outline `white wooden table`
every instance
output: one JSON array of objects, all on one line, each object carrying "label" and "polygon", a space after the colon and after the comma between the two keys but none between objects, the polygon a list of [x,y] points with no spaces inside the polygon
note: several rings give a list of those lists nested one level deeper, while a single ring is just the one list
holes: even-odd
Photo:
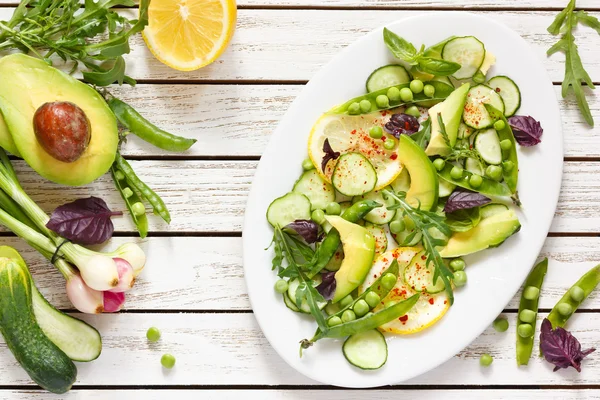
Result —
[{"label": "white wooden table", "polygon": [[[168,154],[131,138],[123,150],[143,179],[161,195],[170,208],[173,220],[169,226],[152,216],[150,237],[140,242],[128,217],[115,220],[117,233],[110,246],[137,239],[148,253],[148,263],[120,315],[83,316],[103,334],[104,348],[100,358],[89,364],[79,364],[78,381],[69,395],[51,396],[35,387],[4,345],[0,345],[0,399],[77,399],[282,399],[355,400],[367,398],[386,399],[474,399],[505,398],[528,399],[600,399],[600,352],[585,360],[582,374],[572,370],[553,373],[551,366],[534,357],[527,368],[516,367],[514,351],[517,296],[504,311],[512,326],[502,335],[490,329],[447,363],[433,371],[401,385],[369,391],[351,391],[323,386],[298,374],[280,359],[260,332],[251,311],[243,279],[241,252],[241,230],[245,204],[255,167],[274,127],[307,80],[339,50],[376,27],[410,15],[441,9],[466,10],[489,15],[521,33],[545,64],[558,90],[564,69],[560,55],[547,59],[544,51],[556,40],[545,32],[555,14],[567,4],[566,0],[240,0],[237,31],[230,47],[218,62],[193,74],[174,71],[156,61],[137,36],[128,60],[128,73],[140,82],[135,88],[113,88],[114,92],[164,128],[199,140],[186,156]],[[552,258],[541,303],[543,316],[571,284],[600,259],[600,135],[583,124],[573,99],[560,100],[565,138],[565,170],[562,193],[552,229],[542,253]],[[89,195],[103,197],[114,210],[124,207],[108,176],[84,188],[63,188],[43,181],[20,162],[15,162],[25,190],[47,211],[69,200]],[[11,235],[3,235],[1,243],[16,246],[30,263],[42,292],[58,307],[71,310],[61,276],[36,253]],[[570,321],[570,327],[583,344],[600,346],[600,292],[596,291]],[[578,40],[581,56],[595,82],[600,81],[600,36],[588,29],[579,29]],[[164,335],[159,343],[149,345],[144,336],[149,326],[158,326]],[[164,351],[177,356],[177,366],[166,373],[159,362]],[[18,0],[0,0],[0,19],[7,19]],[[600,15],[600,3],[596,0],[578,0],[578,6]],[[483,351],[494,355],[494,364],[486,370],[479,367],[478,358]],[[591,109],[600,124],[600,100],[591,98]]]}]

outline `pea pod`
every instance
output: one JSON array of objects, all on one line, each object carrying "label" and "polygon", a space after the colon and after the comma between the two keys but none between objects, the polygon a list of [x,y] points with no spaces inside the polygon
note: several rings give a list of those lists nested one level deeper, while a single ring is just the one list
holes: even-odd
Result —
[{"label": "pea pod", "polygon": [[[484,104],[491,118],[496,121],[503,121],[505,125],[503,129],[497,130],[498,137],[501,142],[505,140],[510,141],[511,145],[510,149],[506,150],[502,150],[503,162],[503,177],[504,181],[513,194],[517,193],[518,175],[519,170],[518,165],[517,144],[511,128],[507,120],[503,114],[492,106],[488,104]],[[506,166],[510,164],[510,168]]]},{"label": "pea pod", "polygon": [[[111,168],[111,173],[117,189],[121,195],[130,213],[132,219],[139,233],[141,238],[146,238],[148,231],[148,220],[146,214],[138,215],[132,209],[133,204],[141,201],[136,192],[135,188],[129,185],[126,179],[119,180],[117,175],[119,171],[114,164]],[[129,188],[129,191],[124,190]]]},{"label": "pea pod", "polygon": [[[381,89],[352,99],[342,104],[331,109],[328,113],[331,114],[350,114],[349,111],[350,105],[355,103],[360,104],[360,102],[366,100],[371,103],[371,109],[365,112],[372,112],[378,110],[385,110],[394,108],[408,104],[420,104],[429,106],[444,100],[446,98],[453,92],[454,88],[446,83],[435,81],[429,81],[424,84],[433,86],[435,89],[435,93],[433,97],[428,97],[422,92],[417,94],[413,94],[413,99],[409,102],[404,102],[399,98],[395,99],[389,98],[389,105],[386,107],[378,107],[376,100],[378,96],[383,95],[387,97],[387,93],[390,88]],[[398,89],[409,88],[410,83],[391,86]],[[363,112],[361,109],[359,112]]]},{"label": "pea pod", "polygon": [[159,148],[170,151],[175,151],[179,152],[188,150],[197,140],[174,135],[163,130],[157,127],[143,117],[132,107],[126,103],[112,96],[107,102],[109,106],[121,124],[127,128],[131,132],[145,141]]},{"label": "pea pod", "polygon": [[[572,314],[589,295],[597,286],[600,282],[600,265],[597,265],[581,277],[558,302],[547,317],[551,323],[553,328],[560,327],[564,327],[567,321]],[[569,306],[572,312],[567,315],[559,313],[561,303]],[[580,292],[579,298],[573,298],[576,291]]]},{"label": "pea pod", "polygon": [[[533,331],[530,337],[522,337],[519,333],[519,325],[523,323],[527,324],[531,322],[523,321],[519,318],[528,310],[534,312],[536,316],[538,311],[539,293],[545,276],[547,272],[548,264],[548,259],[546,258],[534,267],[526,279],[524,285],[524,289],[520,299],[519,312],[517,319],[517,334],[516,353],[517,365],[527,365],[531,356],[534,342],[535,325],[535,318],[532,324]],[[532,291],[538,295],[532,296],[527,294]],[[534,290],[528,288],[536,288]]]},{"label": "pea pod", "polygon": [[481,176],[483,182],[476,188],[472,187],[470,183],[470,177],[475,175],[467,170],[463,170],[462,178],[458,179],[454,179],[451,175],[451,170],[455,167],[451,164],[447,162],[442,170],[438,172],[439,177],[457,186],[473,191],[481,193],[485,195],[506,197],[510,197],[512,193],[508,187],[503,184],[483,176]]}]

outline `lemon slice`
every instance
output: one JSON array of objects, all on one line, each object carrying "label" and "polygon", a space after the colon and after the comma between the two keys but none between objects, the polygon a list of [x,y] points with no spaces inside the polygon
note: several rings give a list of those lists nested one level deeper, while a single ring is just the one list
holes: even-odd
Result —
[{"label": "lemon slice", "polygon": [[373,139],[369,134],[369,130],[374,126],[383,126],[390,119],[390,113],[377,111],[372,113],[359,115],[345,115],[325,114],[319,118],[313,127],[309,138],[308,149],[309,156],[316,167],[317,172],[327,181],[331,183],[331,178],[336,162],[330,160],[323,171],[321,164],[324,156],[323,145],[327,138],[333,151],[343,154],[350,152],[358,152],[362,154],[371,162],[377,173],[377,183],[374,190],[379,190],[389,185],[400,174],[402,167],[399,160],[398,147],[392,150],[386,150],[383,145],[387,135],[384,135],[382,139]]},{"label": "lemon slice", "polygon": [[175,69],[183,71],[191,71],[207,65],[216,60],[224,51],[234,32],[237,11],[235,0],[151,0],[148,11],[149,24],[143,31],[144,39],[149,49],[159,61]]},{"label": "lemon slice", "polygon": [[[445,292],[433,294],[422,292],[420,298],[410,311],[405,315],[396,320],[387,323],[378,328],[382,331],[403,335],[420,332],[433,325],[443,317],[450,307],[447,296]],[[404,269],[410,262],[422,249],[417,247],[402,247],[383,253],[375,262],[365,281],[360,288],[361,292],[371,285],[389,266],[395,257],[400,265],[400,275],[395,286],[383,301],[381,305],[376,307],[373,311],[378,311],[388,305],[396,303],[406,299],[418,292],[406,284],[403,278],[404,274]]]}]

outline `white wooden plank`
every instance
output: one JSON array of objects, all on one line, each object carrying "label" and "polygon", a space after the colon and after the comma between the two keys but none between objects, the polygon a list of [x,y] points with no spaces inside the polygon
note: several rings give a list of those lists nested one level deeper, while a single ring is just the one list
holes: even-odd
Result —
[{"label": "white wooden plank", "polygon": [[[292,102],[302,89],[301,85],[170,85],[140,84],[134,88],[114,86],[112,90],[115,95],[128,102],[157,125],[168,131],[188,137],[196,138],[198,142],[184,155],[203,156],[256,156],[261,155],[269,140],[271,134]],[[600,136],[582,120],[574,96],[569,96],[565,99],[560,98],[560,87],[556,86],[555,91],[560,104],[565,140],[565,157],[600,157]],[[123,154],[138,156],[157,156],[169,153],[156,148],[131,135],[123,149]],[[600,102],[593,95],[590,99],[590,108],[596,120],[600,120]]]},{"label": "white wooden plank", "polygon": [[163,400],[169,398],[175,398],[179,400],[195,400],[199,399],[220,400],[258,399],[263,400],[363,400],[367,398],[382,400],[412,399],[417,398],[423,400],[477,400],[484,399],[489,400],[502,399],[525,400],[561,400],[565,399],[594,400],[600,399],[600,390],[584,389],[532,390],[500,390],[496,389],[468,390],[430,390],[424,389],[406,390],[400,389],[344,390],[336,389],[330,390],[316,389],[283,390],[274,388],[265,390],[258,389],[252,390],[194,390],[183,388],[179,390],[83,390],[75,389],[64,395],[53,395],[39,391],[31,390],[9,390],[0,391],[0,400],[30,400],[55,399],[78,400],[104,400],[109,398],[115,400]]},{"label": "white wooden plank", "polygon": [[[297,373],[283,361],[265,339],[252,314],[184,314],[129,314],[85,316],[84,319],[99,329],[103,336],[104,349],[97,361],[86,364],[78,364],[78,385],[86,385],[296,385],[317,384]],[[526,368],[517,368],[515,360],[515,315],[511,314],[511,326],[506,333],[497,333],[490,327],[468,347],[445,364],[426,374],[404,383],[410,385],[587,385],[597,384],[597,377],[600,372],[600,356],[596,352],[584,361],[581,374],[572,369],[554,373],[550,364],[538,357],[533,357]],[[569,321],[569,329],[580,341],[584,349],[597,344],[597,327],[600,322],[600,314],[576,314]],[[4,344],[0,344],[0,385],[25,385],[32,383],[11,355]],[[160,364],[160,356],[167,352],[177,357],[177,364],[172,371],[164,371]],[[160,342],[149,344],[144,336],[149,326],[161,328],[162,336]],[[490,353],[494,358],[494,364],[488,369],[478,366],[481,353]],[[304,356],[311,357],[308,351]]]}]

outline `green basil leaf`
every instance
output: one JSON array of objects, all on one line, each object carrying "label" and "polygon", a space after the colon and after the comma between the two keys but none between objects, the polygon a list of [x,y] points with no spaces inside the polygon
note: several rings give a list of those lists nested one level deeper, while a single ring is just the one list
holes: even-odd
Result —
[{"label": "green basil leaf", "polygon": [[461,65],[457,63],[435,58],[425,57],[421,57],[417,60],[420,70],[423,72],[438,76],[448,76],[453,74],[461,68]]},{"label": "green basil leaf", "polygon": [[465,232],[475,227],[480,221],[480,207],[474,207],[476,208],[458,210],[452,213],[446,214],[446,220],[445,222],[452,231],[457,232]]},{"label": "green basil leaf", "polygon": [[384,38],[384,42],[395,57],[410,63],[414,63],[415,59],[417,55],[417,51],[413,44],[400,37],[386,28],[384,28],[383,36]]},{"label": "green basil leaf", "polygon": [[107,86],[115,82],[115,81],[122,85],[125,73],[125,62],[122,57],[118,57],[114,65],[110,70],[90,72],[83,72],[83,77],[86,82],[99,86]]}]

